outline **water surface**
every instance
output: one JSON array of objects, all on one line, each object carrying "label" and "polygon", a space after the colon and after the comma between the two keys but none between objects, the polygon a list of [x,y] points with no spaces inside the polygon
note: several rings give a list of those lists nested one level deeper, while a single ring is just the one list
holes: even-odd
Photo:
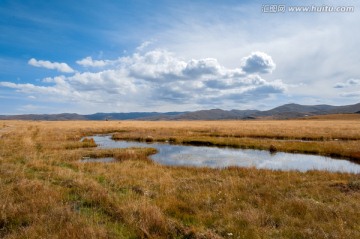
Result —
[{"label": "water surface", "polygon": [[201,146],[175,145],[164,143],[147,143],[127,141],[113,141],[110,136],[92,136],[100,148],[118,148],[139,147],[156,148],[158,153],[149,157],[153,160],[164,165],[183,166],[209,167],[214,168],[222,168],[230,166],[249,167],[254,167],[260,169],[282,170],[286,171],[291,170],[296,170],[304,172],[310,170],[323,170],[335,172],[341,172],[360,173],[360,165],[346,160],[332,158],[323,156],[315,155],[298,154],[279,152],[272,154],[268,151],[264,150],[240,149],[211,147]]}]

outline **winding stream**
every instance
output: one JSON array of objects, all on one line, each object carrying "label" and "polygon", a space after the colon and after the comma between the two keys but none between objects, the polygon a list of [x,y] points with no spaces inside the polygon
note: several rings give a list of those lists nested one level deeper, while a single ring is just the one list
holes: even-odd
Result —
[{"label": "winding stream", "polygon": [[279,152],[272,154],[268,151],[264,150],[221,148],[214,147],[179,145],[175,145],[164,143],[147,143],[127,141],[113,141],[110,136],[92,136],[99,148],[117,148],[140,147],[156,148],[158,153],[149,157],[160,164],[178,166],[208,167],[215,168],[222,168],[230,166],[249,167],[253,167],[261,169],[284,170],[282,171],[296,170],[304,172],[310,170],[322,170],[334,172],[339,172],[360,173],[360,165],[346,160],[332,158],[323,156],[315,155],[298,154]]}]

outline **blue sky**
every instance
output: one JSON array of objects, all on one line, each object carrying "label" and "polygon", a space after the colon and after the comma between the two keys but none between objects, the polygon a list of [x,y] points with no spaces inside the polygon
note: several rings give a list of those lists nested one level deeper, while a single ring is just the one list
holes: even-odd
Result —
[{"label": "blue sky", "polygon": [[[23,1],[1,0],[0,5],[0,114],[55,113],[70,112],[81,113],[151,111],[177,111],[219,108],[226,109],[267,109],[286,103],[313,104],[352,104],[360,102],[360,57],[358,45],[360,38],[359,26],[360,20],[358,1],[323,1],[319,0],[283,1],[146,1],[142,0],[126,1],[80,1],[57,0],[49,1]],[[289,12],[290,6],[354,6],[354,12]],[[280,13],[267,13],[262,11],[267,5],[285,5],[285,11]]]}]

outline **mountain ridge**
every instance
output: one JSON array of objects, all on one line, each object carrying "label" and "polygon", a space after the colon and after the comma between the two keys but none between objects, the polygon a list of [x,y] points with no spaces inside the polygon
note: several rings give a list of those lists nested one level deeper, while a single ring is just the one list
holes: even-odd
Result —
[{"label": "mountain ridge", "polygon": [[181,112],[141,112],[119,113],[99,113],[82,115],[74,113],[48,114],[35,114],[13,115],[0,115],[0,120],[39,120],[50,121],[73,120],[154,120],[208,120],[244,120],[268,118],[269,119],[288,119],[319,115],[332,114],[360,114],[360,103],[349,105],[338,106],[326,105],[303,105],[292,103],[279,106],[269,110],[259,111],[261,110],[228,110],[216,109]]}]

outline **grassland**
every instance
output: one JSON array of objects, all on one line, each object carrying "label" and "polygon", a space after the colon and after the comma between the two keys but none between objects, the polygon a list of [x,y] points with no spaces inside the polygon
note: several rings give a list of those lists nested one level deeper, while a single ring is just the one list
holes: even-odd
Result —
[{"label": "grassland", "polygon": [[360,161],[360,121],[356,118],[353,120],[302,120],[280,121],[222,121],[224,122],[212,121],[176,122],[148,122],[143,124],[136,122],[129,122],[124,124],[120,132],[113,135],[113,139],[119,139],[143,141],[169,141],[174,143],[225,146],[240,148],[270,149],[271,146],[277,150],[287,152],[296,152],[348,158],[356,161]]},{"label": "grassland", "polygon": [[[313,171],[305,173],[295,172],[283,172],[250,168],[233,168],[221,169],[170,167],[157,164],[147,158],[155,151],[151,149],[95,149],[90,141],[79,142],[82,137],[95,134],[117,132],[113,137],[137,140],[171,141],[178,143],[209,144],[268,149],[272,144],[277,150],[339,155],[359,160],[360,123],[357,119],[341,120],[312,120],[283,121],[133,122],[37,122],[3,121],[0,125],[12,125],[1,135],[0,142],[0,238],[360,238],[360,175]],[[79,158],[88,157],[113,157],[117,159],[117,163],[80,163]]]}]

